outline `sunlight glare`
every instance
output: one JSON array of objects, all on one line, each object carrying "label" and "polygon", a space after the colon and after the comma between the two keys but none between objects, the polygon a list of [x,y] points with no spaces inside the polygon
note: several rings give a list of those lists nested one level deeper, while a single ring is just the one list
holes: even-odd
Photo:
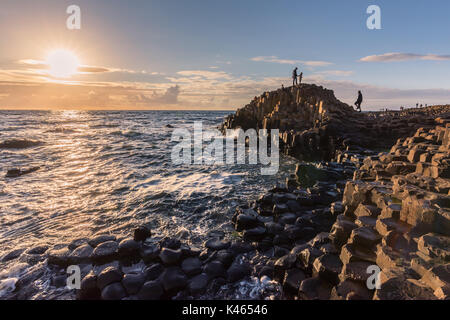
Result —
[{"label": "sunlight glare", "polygon": [[59,78],[68,78],[77,73],[77,70],[79,66],[79,62],[76,56],[72,52],[65,50],[56,50],[51,53],[48,57],[46,61],[49,67],[49,74],[54,77]]}]

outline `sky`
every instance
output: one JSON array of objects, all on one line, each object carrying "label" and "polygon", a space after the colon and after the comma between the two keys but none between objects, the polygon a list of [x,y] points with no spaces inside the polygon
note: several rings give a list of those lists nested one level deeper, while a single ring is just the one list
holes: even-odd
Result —
[{"label": "sky", "polygon": [[[130,1],[120,0],[2,0],[0,8],[0,109],[166,109],[231,110],[245,106],[254,96],[292,84],[291,71],[296,65],[304,74],[304,82],[318,84],[333,90],[340,100],[353,105],[359,89],[364,93],[363,109],[375,110],[405,106],[441,104],[450,103],[450,2],[446,0],[419,1],[349,0],[344,1],[226,0],[136,0]],[[59,67],[52,57],[61,51],[70,53],[68,57],[76,57],[76,71],[62,76],[54,69],[67,67],[65,60]],[[66,8],[76,4],[81,10],[81,30],[68,30]],[[378,5],[381,10],[381,30],[368,30],[366,22],[370,15],[366,11],[369,5]]]}]

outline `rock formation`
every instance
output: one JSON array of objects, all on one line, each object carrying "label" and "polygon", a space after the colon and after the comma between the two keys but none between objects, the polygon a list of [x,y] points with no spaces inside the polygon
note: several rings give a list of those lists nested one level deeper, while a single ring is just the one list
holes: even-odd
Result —
[{"label": "rock formation", "polygon": [[337,151],[372,149],[378,150],[388,148],[399,138],[411,135],[420,127],[430,128],[436,124],[435,120],[441,116],[445,117],[450,114],[450,106],[438,106],[400,111],[360,113],[355,111],[348,105],[336,99],[332,90],[328,90],[312,84],[302,84],[302,85],[265,93],[255,98],[247,105],[228,117],[222,126],[222,130],[236,128],[248,129],[253,128],[279,129],[282,142],[282,148],[285,153],[296,157],[302,160],[330,160],[335,157]]},{"label": "rock formation", "polygon": [[[227,296],[219,289],[225,285],[239,292],[245,280],[252,276],[261,284],[270,283],[256,298],[335,299],[450,299],[450,105],[385,113],[358,113],[336,99],[331,91],[311,84],[300,87],[266,93],[226,120],[223,128],[280,128],[285,151],[302,159],[313,158],[311,154],[335,162],[299,163],[294,174],[249,205],[236,208],[232,223],[240,239],[210,238],[199,251],[175,238],[152,239],[152,234],[146,226],[135,228],[133,238],[119,239],[111,235],[100,235],[91,239],[81,239],[51,248],[35,247],[24,252],[15,250],[2,257],[3,261],[22,259],[29,261],[47,261],[49,268],[55,272],[52,284],[63,288],[67,276],[65,267],[72,264],[83,265],[81,287],[77,292],[77,299],[161,299],[236,298],[236,294]],[[20,278],[12,297],[21,299],[20,288],[31,286],[31,277]],[[135,263],[144,264],[141,271],[130,270],[129,265]],[[380,153],[373,149],[390,147],[387,143],[393,145],[390,151]]]},{"label": "rock formation", "polygon": [[[319,179],[311,188],[277,188],[262,196],[251,209],[237,211],[234,221],[237,231],[243,231],[244,239],[256,242],[262,253],[272,249],[272,256],[255,266],[256,272],[275,278],[283,285],[285,297],[294,297],[301,299],[450,299],[450,271],[450,119],[441,119],[441,124],[432,129],[421,128],[411,137],[399,139],[389,152],[365,157],[353,157],[353,161],[344,160],[339,163],[325,163],[306,168],[312,165],[299,164],[296,177],[301,183],[305,175]],[[367,282],[375,270],[379,281],[378,288],[368,286]],[[344,182],[353,167],[353,178]],[[287,185],[294,186],[296,181],[289,178]]]},{"label": "rock formation", "polygon": [[[273,252],[258,260],[254,270],[259,276],[267,275],[282,283],[285,297],[304,299],[450,299],[450,106],[439,106],[395,112],[359,114],[334,98],[332,92],[312,85],[304,85],[298,88],[264,94],[226,120],[223,128],[252,127],[279,128],[285,144],[285,151],[302,159],[312,159],[307,155],[312,152],[324,159],[335,158],[336,162],[310,164],[300,163],[294,176],[287,179],[286,186],[275,188],[263,196],[248,209],[238,209],[233,220],[237,231],[243,232],[244,239],[254,242],[261,252]],[[375,153],[375,148],[388,149],[388,143],[394,144],[389,152]]]}]

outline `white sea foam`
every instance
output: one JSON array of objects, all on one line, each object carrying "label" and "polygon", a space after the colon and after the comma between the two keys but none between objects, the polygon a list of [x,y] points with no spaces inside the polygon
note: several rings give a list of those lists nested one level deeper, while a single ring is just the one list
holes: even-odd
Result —
[{"label": "white sea foam", "polygon": [[8,268],[0,272],[0,298],[9,293],[15,290],[17,281],[21,278],[19,277],[24,274],[29,267],[28,263],[19,263]]}]

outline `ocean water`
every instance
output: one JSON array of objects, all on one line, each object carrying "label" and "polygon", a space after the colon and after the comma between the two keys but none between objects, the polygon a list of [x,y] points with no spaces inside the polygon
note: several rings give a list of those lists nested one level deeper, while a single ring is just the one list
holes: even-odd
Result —
[{"label": "ocean water", "polygon": [[[280,171],[275,176],[262,176],[258,165],[225,165],[221,166],[191,165],[176,166],[171,161],[171,149],[177,142],[171,142],[171,135],[174,128],[188,128],[192,133],[194,121],[203,121],[204,130],[216,128],[229,112],[166,111],[0,111],[0,143],[16,139],[38,142],[35,146],[19,149],[0,148],[0,258],[13,250],[33,248],[42,245],[66,244],[75,239],[108,233],[121,237],[130,235],[134,227],[145,222],[152,227],[153,238],[177,237],[197,248],[212,234],[224,233],[226,238],[232,234],[230,219],[236,206],[255,199],[266,190],[293,171],[295,164],[293,159],[281,157]],[[0,263],[0,298],[6,297],[20,277],[29,276],[34,264],[20,259]],[[37,273],[34,284],[47,293],[52,291],[49,272]],[[7,170],[14,168],[26,169],[39,166],[37,171],[15,178],[6,177]],[[28,298],[44,298],[44,294],[40,293]]]}]

